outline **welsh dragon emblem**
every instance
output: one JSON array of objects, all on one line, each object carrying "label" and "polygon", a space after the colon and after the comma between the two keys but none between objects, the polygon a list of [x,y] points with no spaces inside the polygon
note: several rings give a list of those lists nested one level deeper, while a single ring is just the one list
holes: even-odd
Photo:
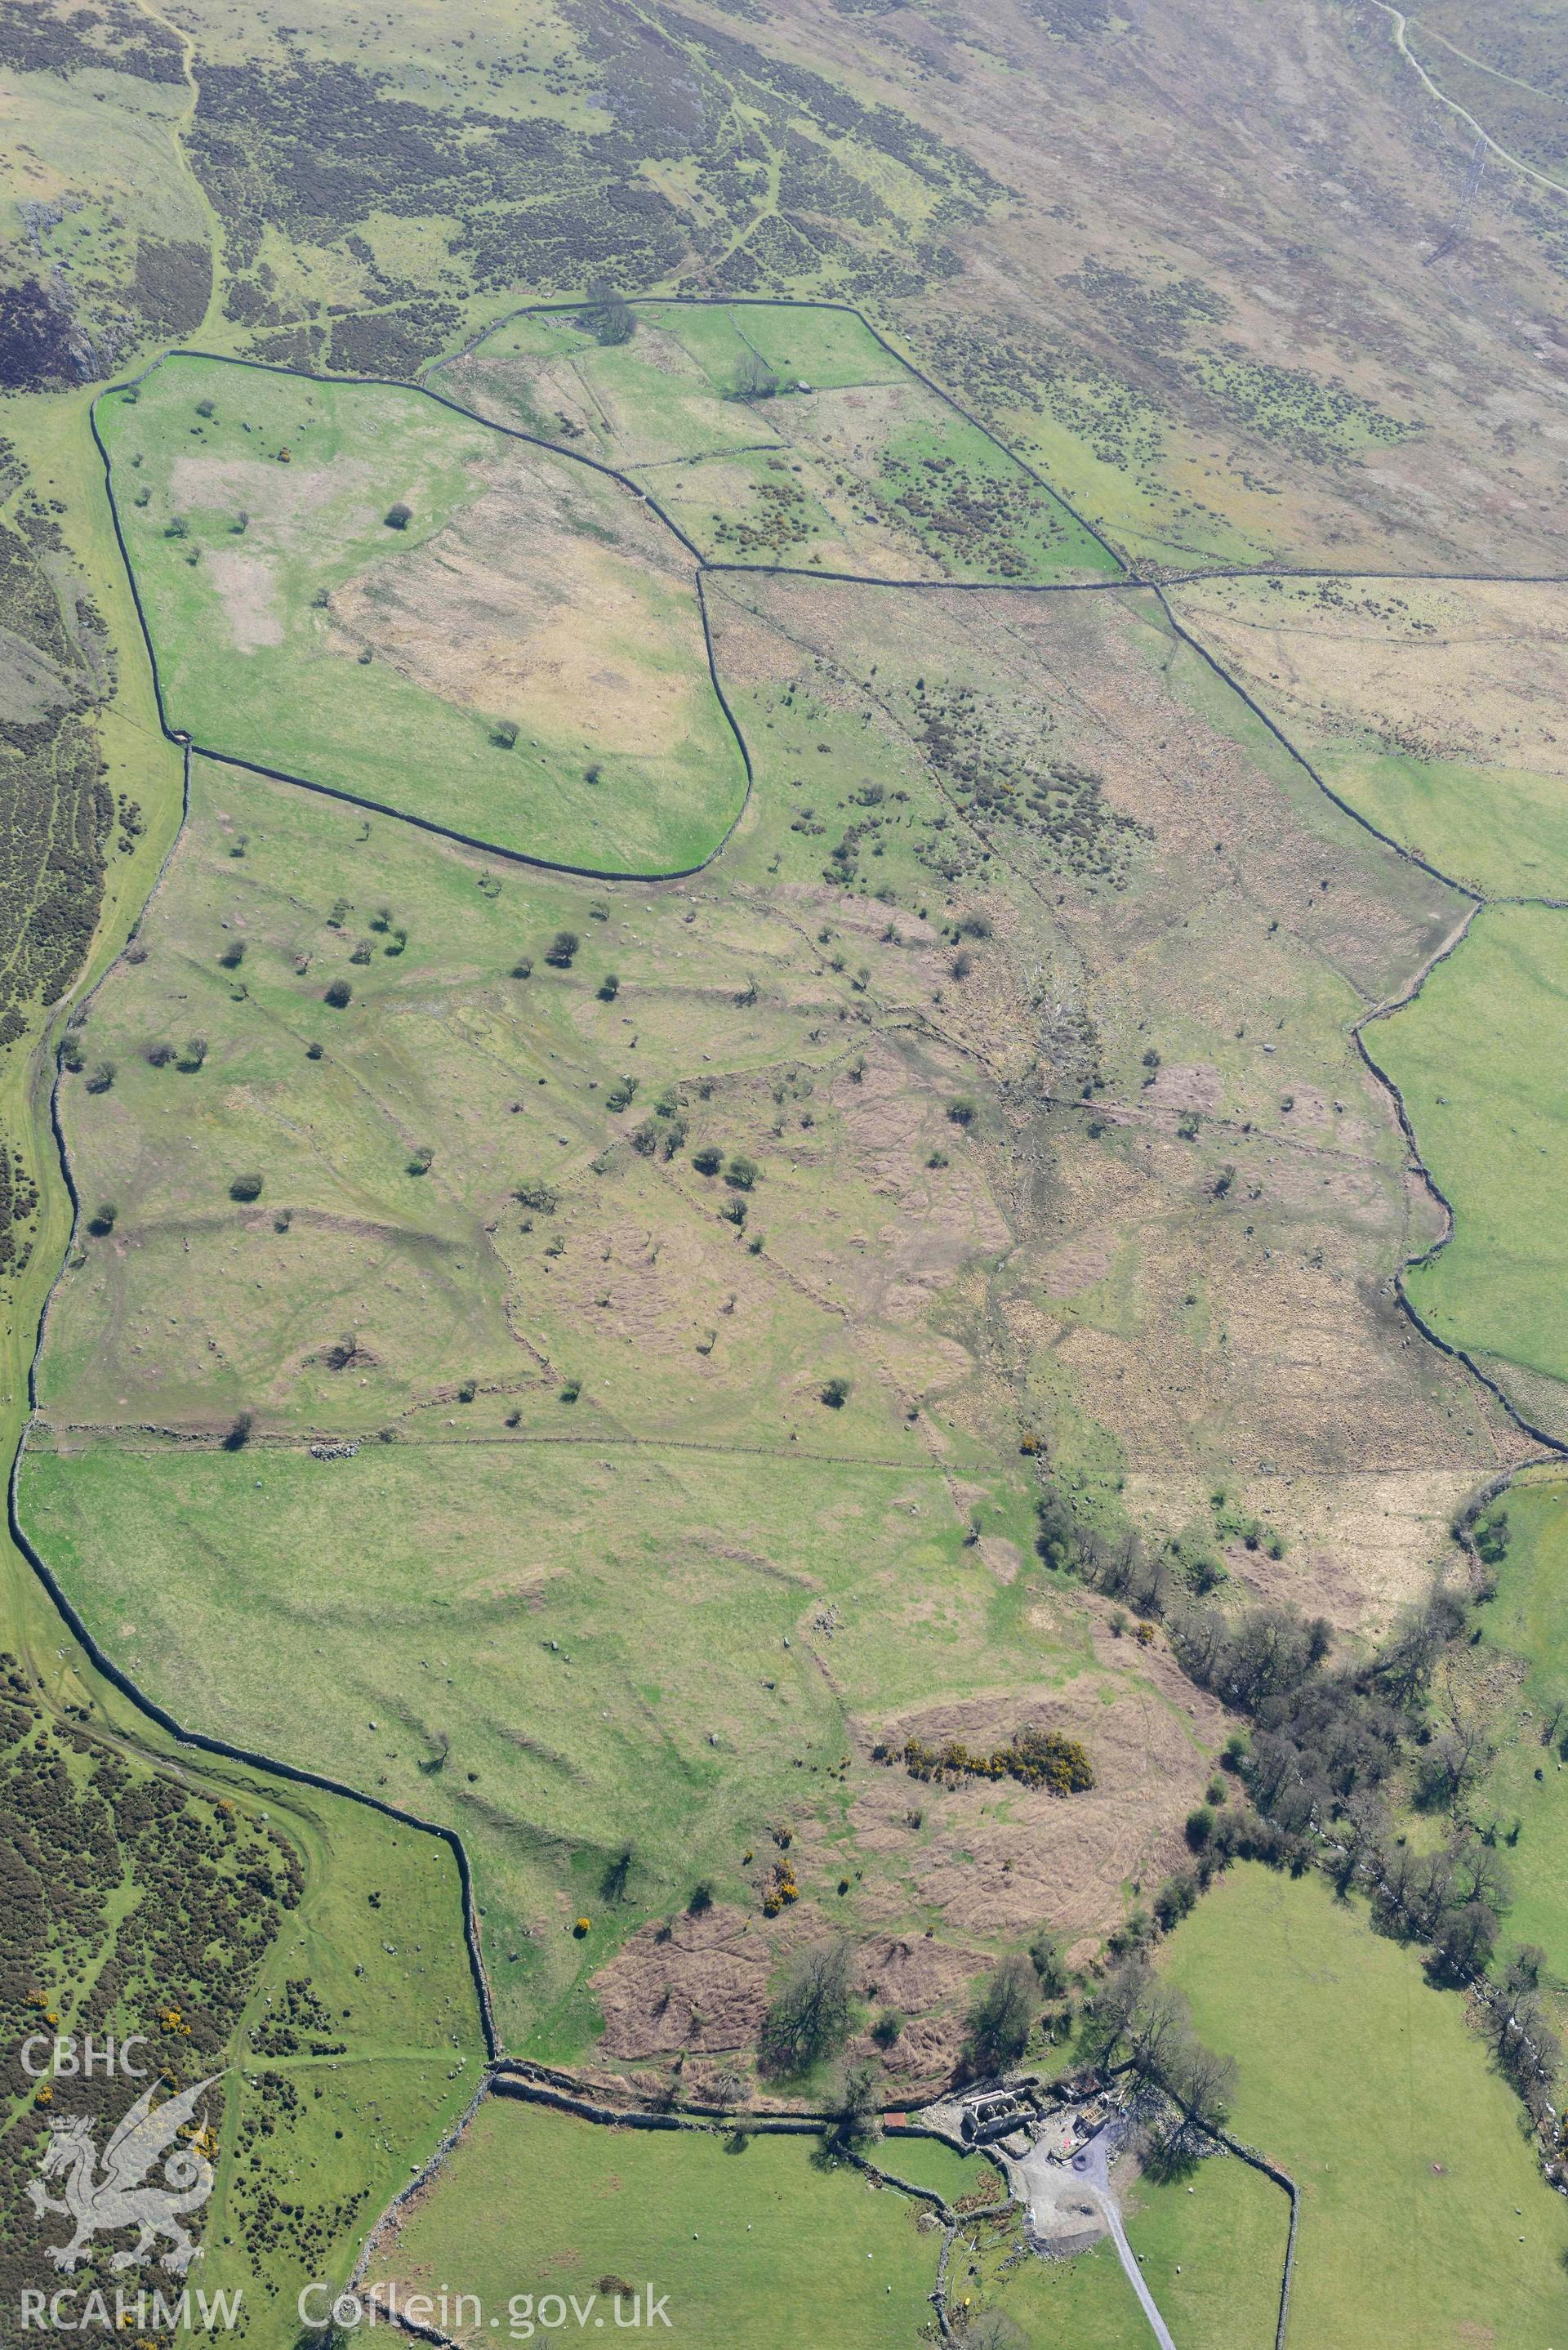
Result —
[{"label": "welsh dragon emblem", "polygon": [[[76,2231],[67,2244],[48,2248],[48,2257],[60,2271],[73,2271],[98,2233],[134,2228],[140,2231],[134,2245],[113,2255],[110,2265],[116,2272],[148,2260],[159,2237],[169,2239],[169,2249],[160,2255],[162,2265],[182,2275],[202,2251],[181,2223],[181,2215],[199,2210],[213,2191],[215,2171],[196,2145],[175,2143],[216,2075],[152,2107],[151,2085],[119,2121],[99,2160],[88,2116],[66,2116],[53,2123],[40,2162],[43,2180],[63,2179],[63,2199],[53,2199],[37,2178],[28,2183],[27,2193],[38,2216],[57,2212],[74,2220]],[[151,2183],[147,2174],[163,2154],[162,2180]]]}]

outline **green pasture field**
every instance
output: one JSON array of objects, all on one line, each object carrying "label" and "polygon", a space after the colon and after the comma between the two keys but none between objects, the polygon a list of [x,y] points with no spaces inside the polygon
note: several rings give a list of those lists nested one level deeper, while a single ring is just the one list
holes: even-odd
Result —
[{"label": "green pasture field", "polygon": [[1415,1002],[1366,1032],[1367,1048],[1401,1089],[1425,1159],[1454,1208],[1454,1234],[1438,1257],[1406,1276],[1410,1296],[1445,1338],[1555,1378],[1568,1378],[1568,1340],[1558,1306],[1564,1265],[1560,1176],[1568,1139],[1568,993],[1563,977],[1568,919],[1556,909],[1495,905],[1480,913],[1457,952],[1431,972]]},{"label": "green pasture field", "polygon": [[1568,1687],[1568,1628],[1563,1620],[1563,1596],[1568,1571],[1568,1485],[1550,1474],[1511,1485],[1501,1504],[1508,1516],[1508,1545],[1496,1597],[1483,1612],[1489,1647],[1501,1651],[1519,1675],[1490,1728],[1498,1750],[1492,1767],[1469,1798],[1469,1810],[1480,1824],[1494,1823],[1507,1840],[1501,1851],[1512,1895],[1506,1916],[1510,1937],[1545,1949],[1550,1979],[1561,1984],[1568,1976],[1568,1769],[1563,1758],[1561,1726],[1554,1740],[1550,1733],[1552,1708]]},{"label": "green pasture field", "polygon": [[[741,756],[711,687],[689,558],[648,514],[602,476],[504,438],[410,388],[336,384],[178,357],[97,407],[131,562],[157,651],[169,720],[203,744],[557,863],[613,870],[683,869],[708,856],[739,811],[745,785]],[[398,506],[410,512],[401,530],[384,520]]]},{"label": "green pasture field", "polygon": [[728,389],[747,349],[755,351],[781,380],[810,382],[817,390],[904,381],[908,371],[853,313],[809,304],[736,303],[719,306],[671,303],[657,307],[657,322],[677,335],[718,388]]},{"label": "green pasture field", "polygon": [[1292,2174],[1303,2195],[1289,2333],[1296,2350],[1343,2350],[1344,2344],[1375,2341],[1391,2350],[1455,2350],[1486,2338],[1548,2350],[1559,2338],[1568,2213],[1544,2187],[1511,2090],[1490,2069],[1483,2043],[1467,2025],[1461,2000],[1426,1984],[1418,1953],[1371,1934],[1364,1908],[1341,1905],[1318,1874],[1293,1879],[1245,1864],[1230,1871],[1170,1939],[1165,1966],[1190,2000],[1199,2035],[1239,2064],[1231,2127]]},{"label": "green pasture field", "polygon": [[482,2302],[482,2324],[453,2329],[459,2342],[487,2340],[489,2322],[517,2295],[594,2295],[604,2277],[667,2296],[672,2338],[701,2350],[774,2350],[782,2340],[806,2339],[841,2350],[915,2350],[929,2322],[940,2233],[916,2224],[924,2206],[845,2167],[824,2167],[813,2137],[617,2131],[495,2095],[483,2105],[436,2186],[381,2249],[369,2280],[397,2280],[405,2292],[472,2293]]},{"label": "green pasture field", "polygon": [[[627,342],[601,347],[575,314],[524,314],[504,325],[434,380],[483,411],[630,469],[711,560],[758,565],[803,563],[886,577],[1037,579],[1113,573],[1115,562],[1022,464],[924,387],[853,315],[809,305],[663,303],[638,306],[638,328]],[[739,399],[746,367],[768,368],[779,388],[773,397]]]},{"label": "green pasture field", "polygon": [[711,377],[686,338],[672,331],[659,309],[642,304],[636,335],[624,345],[601,347],[573,312],[524,312],[494,328],[471,352],[435,369],[429,379],[433,388],[486,415],[624,467],[661,465],[673,459],[711,455],[776,438],[746,404],[723,398],[725,383]]},{"label": "green pasture field", "polygon": [[[473,2293],[489,2313],[520,2292],[589,2294],[605,2272],[670,2293],[671,2318],[697,2345],[774,2344],[785,2309],[826,2346],[913,2343],[926,2321],[937,2238],[915,2226],[920,2206],[888,2190],[875,2191],[847,2168],[824,2168],[810,2142],[757,2135],[735,2153],[720,2135],[620,2133],[494,2096],[481,2110],[437,2186],[385,2248],[373,2274],[422,2293]],[[1195,2350],[1253,2350],[1272,2336],[1283,2259],[1289,2205],[1282,2190],[1239,2161],[1220,2159],[1201,2165],[1193,2186],[1137,2184],[1127,2227],[1158,2303],[1180,2342]],[[1000,2307],[1030,2344],[1074,2341],[1091,2350],[1138,2350],[1147,2325],[1109,2244],[1066,2262],[1025,2257],[1000,2277],[1001,2259],[1020,2249],[1016,2227],[982,2234],[976,2278],[955,2258],[949,2286],[953,2313]],[[929,2177],[909,2159],[909,2142],[892,2137],[871,2150],[874,2162],[949,2193],[972,2192],[996,2179],[989,2167],[949,2153]]]},{"label": "green pasture field", "polygon": [[1428,759],[1370,748],[1361,751],[1321,751],[1314,754],[1326,779],[1367,820],[1442,871],[1488,897],[1568,896],[1568,788],[1563,778],[1520,767]]},{"label": "green pasture field", "polygon": [[962,2154],[936,2137],[887,2133],[872,2158],[880,2168],[912,2184],[934,2189],[953,2205],[960,2199],[993,2189],[993,2199],[1002,2200],[1006,2191],[1002,2175],[992,2163],[978,2156]]}]

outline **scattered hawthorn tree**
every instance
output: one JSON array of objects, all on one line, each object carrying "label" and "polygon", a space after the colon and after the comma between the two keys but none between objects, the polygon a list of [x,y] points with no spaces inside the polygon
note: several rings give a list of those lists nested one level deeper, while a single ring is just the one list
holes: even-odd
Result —
[{"label": "scattered hawthorn tree", "polygon": [[634,1847],[628,1843],[609,1856],[599,1881],[599,1898],[606,1901],[618,1903],[625,1899],[635,1859]]},{"label": "scattered hawthorn tree", "polygon": [[1027,2338],[1016,2322],[1003,2310],[995,2307],[980,2312],[965,2324],[961,2336],[963,2350],[1028,2350]]},{"label": "scattered hawthorn tree", "polygon": [[992,1972],[981,1979],[970,2006],[964,2042],[964,2057],[967,2069],[973,2074],[985,2075],[1003,2071],[1021,2058],[1038,2007],[1039,1981],[1032,1963],[1015,1955],[1003,1960]]},{"label": "scattered hawthorn tree", "polygon": [[1483,1773],[1494,1751],[1478,1715],[1456,1702],[1450,1703],[1448,1721],[1436,1731],[1417,1759],[1417,1796],[1426,1808],[1452,1808]]},{"label": "scattered hawthorn tree", "polygon": [[1041,1993],[1049,1998],[1059,1998],[1066,1994],[1069,1985],[1067,1968],[1059,1936],[1049,1928],[1042,1928],[1036,1933],[1030,1945],[1029,1951]]},{"label": "scattered hawthorn tree", "polygon": [[848,2031],[854,2006],[851,1952],[846,1939],[836,1937],[811,1943],[797,1955],[767,2012],[759,2043],[759,2055],[763,2071],[775,2078],[800,2073],[841,2044]]},{"label": "scattered hawthorn tree", "polygon": [[877,2074],[873,2064],[863,2063],[847,2067],[835,2101],[832,2116],[824,2135],[825,2146],[830,2153],[857,2149],[875,2141],[880,2135],[880,2120],[877,2109]]}]

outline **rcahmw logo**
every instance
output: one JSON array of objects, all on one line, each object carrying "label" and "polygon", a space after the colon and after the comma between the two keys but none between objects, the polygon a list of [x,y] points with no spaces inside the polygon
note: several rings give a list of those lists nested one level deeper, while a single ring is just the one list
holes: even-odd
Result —
[{"label": "rcahmw logo", "polygon": [[[57,2215],[73,2223],[68,2240],[45,2248],[56,2269],[69,2272],[87,2256],[96,2236],[134,2229],[135,2241],[111,2255],[114,2272],[154,2260],[181,2276],[202,2251],[182,2221],[204,2204],[213,2189],[216,2141],[197,2110],[219,2076],[212,2076],[153,2106],[156,2083],[151,2084],[114,2126],[100,2157],[91,2116],[78,2114],[52,2116],[39,2160],[40,2177],[28,2182],[27,2194],[39,2219]],[[121,2043],[53,2039],[36,2033],[22,2044],[22,2064],[30,2078],[92,2078],[95,2074],[145,2078],[148,2068],[135,2062],[135,2052],[147,2043],[137,2034]],[[39,2090],[40,2104],[53,2095],[52,2086]]]},{"label": "rcahmw logo", "polygon": [[243,2289],[192,2292],[188,2285],[168,2297],[161,2291],[129,2293],[120,2287],[109,2293],[96,2287],[84,2293],[76,2289],[46,2290],[24,2288],[19,2297],[23,2331],[125,2333],[133,2328],[140,2334],[197,2330],[208,2332],[234,2329],[240,2323],[244,2299]]}]

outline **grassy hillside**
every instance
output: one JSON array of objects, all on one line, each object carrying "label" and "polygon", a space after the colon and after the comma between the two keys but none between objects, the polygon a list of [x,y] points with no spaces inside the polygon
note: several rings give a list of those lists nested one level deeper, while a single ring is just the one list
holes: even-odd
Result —
[{"label": "grassy hillside", "polygon": [[98,408],[119,514],[160,668],[167,719],[204,746],[344,791],[547,861],[614,871],[684,869],[709,855],[742,805],[742,755],[712,691],[690,558],[629,493],[586,467],[531,451],[410,389],[329,385],[204,359],[176,358]]},{"label": "grassy hillside", "polygon": [[[1402,1225],[1398,1152],[1343,1034],[1361,988],[1431,932],[1430,893],[1176,698],[1180,659],[1140,601],[1044,598],[999,633],[976,597],[923,603],[918,638],[875,591],[776,583],[725,599],[717,643],[759,749],[760,790],[732,850],[699,889],[610,889],[494,870],[404,827],[195,762],[192,823],[129,956],[72,1038],[61,1111],[87,1219],[52,1311],[23,1494],[28,1524],[94,1622],[171,1703],[457,1823],[474,1850],[507,2031],[542,2053],[664,2062],[746,2043],[766,1991],[766,1837],[793,1822],[801,1894],[863,1937],[940,1921],[950,1946],[901,2061],[917,2070],[956,2043],[969,1976],[1044,1917],[1089,1941],[1169,1866],[1223,1727],[1157,1653],[1123,1641],[1032,1565],[1031,1492],[1043,1447],[1088,1509],[1115,1511],[1124,1482],[1170,1532],[1213,1509],[1235,1462],[1283,1524],[1272,1587],[1313,1595],[1330,1528],[1347,1528],[1367,1564],[1334,1571],[1343,1611],[1393,1606],[1383,1469],[1392,1442],[1422,1465],[1400,1500],[1401,1574],[1414,1576],[1484,1434],[1448,1374],[1383,1347],[1369,1278]],[[1067,1805],[968,1786],[916,1796],[870,1752],[892,1729],[1004,1738],[1033,1708],[1079,1726],[1100,1784]],[[758,1963],[716,2013],[701,1952],[647,1939],[707,1878],[753,1918]],[[1202,808],[1167,787],[1172,739],[1209,777]],[[353,1698],[298,1718],[288,1693],[327,1671]],[[1098,666],[1120,680],[1115,731],[1084,705]],[[1257,845],[1245,888],[1213,844],[1236,825]],[[1310,1340],[1282,1381],[1277,1333],[1300,1305]],[[1052,765],[1033,775],[1020,745],[1044,737]],[[692,1608],[714,1629],[693,1659]],[[681,1997],[653,2012],[661,1971]]]},{"label": "grassy hillside", "polygon": [[1562,898],[1568,893],[1568,800],[1555,715],[1568,681],[1568,598],[1556,584],[1371,577],[1215,579],[1175,589],[1173,608],[1241,681],[1348,804],[1386,835],[1483,897]]}]

